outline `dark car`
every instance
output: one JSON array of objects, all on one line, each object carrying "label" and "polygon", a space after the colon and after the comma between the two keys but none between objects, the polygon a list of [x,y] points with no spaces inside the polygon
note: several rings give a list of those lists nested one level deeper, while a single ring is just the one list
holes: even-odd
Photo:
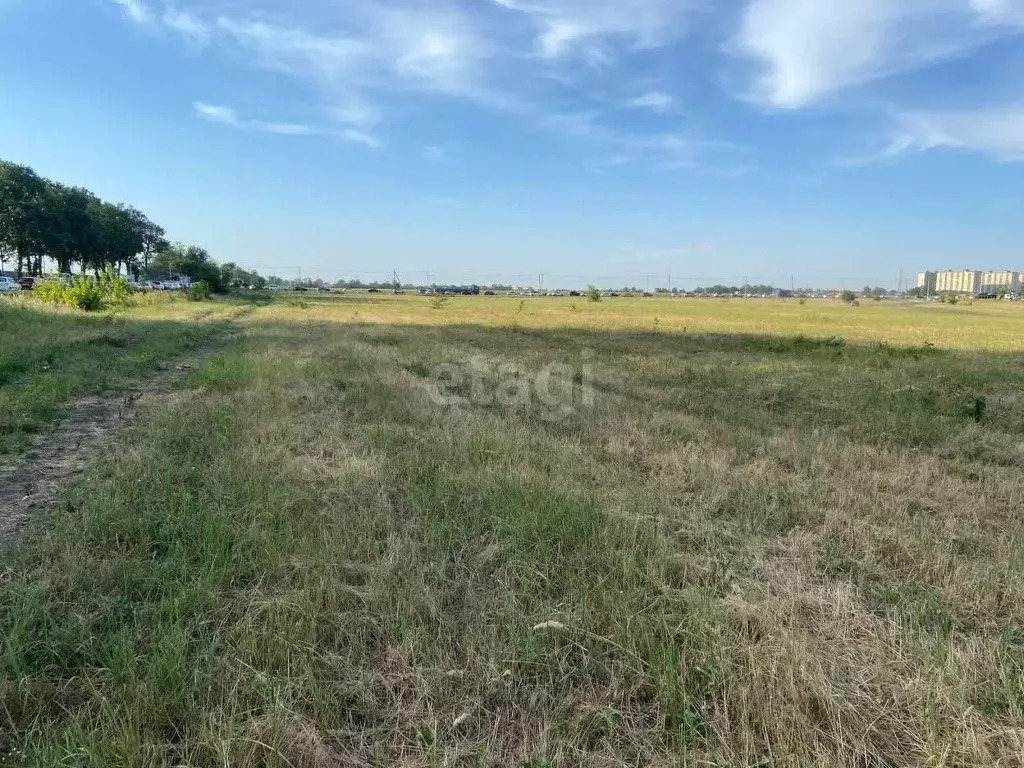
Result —
[{"label": "dark car", "polygon": [[380,289],[374,288],[370,288],[369,290],[368,288],[368,293],[374,294],[378,294],[382,292]]},{"label": "dark car", "polygon": [[20,286],[23,291],[31,291],[41,280],[37,277],[26,276],[20,279]]},{"label": "dark car", "polygon": [[484,295],[488,296],[492,296],[496,295],[494,290],[489,290],[485,291],[484,290]]},{"label": "dark car", "polygon": [[578,291],[570,291],[569,294],[570,297],[578,297],[582,296],[582,293]]}]

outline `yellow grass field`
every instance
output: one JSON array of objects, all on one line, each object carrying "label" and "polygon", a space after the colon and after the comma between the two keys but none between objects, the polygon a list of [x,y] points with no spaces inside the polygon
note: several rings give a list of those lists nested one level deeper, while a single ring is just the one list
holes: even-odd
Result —
[{"label": "yellow grass field", "polygon": [[[1024,765],[1024,305],[992,301],[969,304],[691,299],[458,297],[439,303],[429,297],[354,293],[234,297],[194,303],[160,297],[113,316],[95,316],[0,300],[0,331],[21,339],[20,349],[0,348],[0,429],[10,466],[32,467],[64,429],[60,408],[88,395],[132,412],[124,427],[109,430],[81,473],[69,474],[0,555],[0,763],[31,766],[450,766],[983,767]],[[155,368],[177,376],[146,388]]]},{"label": "yellow grass field", "polygon": [[[439,311],[431,308],[432,297],[413,295],[368,294],[359,292],[341,296],[295,295],[290,308],[303,303],[308,317],[334,321],[438,325],[471,324],[493,327],[506,327],[698,333],[736,333],[826,338],[838,336],[850,342],[916,346],[932,344],[940,348],[1010,352],[1024,350],[1024,304],[989,300],[951,306],[933,302],[863,301],[859,307],[850,307],[836,300],[808,299],[801,306],[796,299],[617,297],[591,303],[584,297],[529,297],[501,296],[451,297]],[[274,307],[287,311],[288,303],[277,303]]]}]

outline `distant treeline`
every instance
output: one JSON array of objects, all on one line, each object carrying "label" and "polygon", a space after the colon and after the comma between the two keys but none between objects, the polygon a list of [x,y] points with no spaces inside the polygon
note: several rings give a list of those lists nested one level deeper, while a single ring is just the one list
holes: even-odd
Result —
[{"label": "distant treeline", "polygon": [[133,206],[106,202],[86,188],[69,186],[43,177],[27,166],[0,160],[0,272],[11,270],[19,277],[43,275],[45,260],[52,260],[58,273],[91,272],[96,275],[109,269],[138,278],[152,273],[185,275],[196,281],[204,280],[216,291],[233,285],[264,286],[268,282],[256,273],[242,269],[233,264],[218,265],[204,248],[168,242],[163,228]]},{"label": "distant treeline", "polygon": [[763,284],[756,284],[754,285],[737,286],[715,285],[704,287],[699,287],[693,292],[697,293],[720,294],[734,294],[738,293],[761,294],[774,294],[777,290],[774,286]]}]

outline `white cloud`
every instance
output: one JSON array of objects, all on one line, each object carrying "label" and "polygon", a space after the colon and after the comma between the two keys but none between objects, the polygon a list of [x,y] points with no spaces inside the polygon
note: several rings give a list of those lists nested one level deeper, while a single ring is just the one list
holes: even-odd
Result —
[{"label": "white cloud", "polygon": [[235,110],[229,107],[197,101],[193,103],[194,110],[199,117],[215,122],[238,127],[241,123]]},{"label": "white cloud", "polygon": [[924,151],[943,148],[975,151],[989,155],[1003,162],[1024,162],[1024,104],[1020,105],[980,110],[941,112],[907,112],[899,117],[900,126],[891,144],[883,155],[891,156],[908,151]]},{"label": "white cloud", "polygon": [[356,129],[347,129],[341,132],[340,136],[346,141],[353,143],[361,144],[369,148],[374,149],[378,148],[383,144],[378,138],[366,132]]},{"label": "white cloud", "polygon": [[302,27],[260,20],[239,20],[222,16],[218,18],[218,27],[238,44],[258,57],[264,65],[315,78],[326,88],[353,91],[360,88],[377,87],[420,89],[480,99],[486,98],[487,92],[481,81],[482,64],[489,54],[487,44],[460,14],[423,8],[402,11],[372,3],[354,3],[341,16],[337,25],[323,25],[345,30],[331,33],[311,31]]},{"label": "white cloud", "polygon": [[942,60],[964,54],[989,41],[1019,31],[1013,26],[1024,21],[1021,0],[868,0],[825,2],[821,0],[749,0],[735,44],[737,50],[758,63],[761,69],[752,96],[760,102],[783,108],[802,107],[840,90],[899,73],[916,70]]},{"label": "white cloud", "polygon": [[207,43],[211,36],[211,31],[208,25],[199,18],[187,12],[174,8],[168,8],[164,13],[161,19],[163,25],[190,40],[197,43]]},{"label": "white cloud", "polygon": [[674,104],[673,98],[668,94],[658,91],[650,91],[625,102],[625,106],[629,108],[645,109],[649,109],[656,112],[665,112],[671,109]]},{"label": "white cloud", "polygon": [[315,135],[323,132],[305,124],[242,119],[234,108],[197,101],[192,104],[196,115],[205,120],[237,128],[281,135],[296,136]]},{"label": "white cloud", "polygon": [[491,0],[498,6],[526,14],[538,29],[535,45],[536,53],[545,58],[554,59],[573,54],[580,54],[592,64],[607,65],[610,61],[608,49],[617,42],[632,50],[655,47],[679,38],[685,31],[685,18],[696,8],[705,4],[699,0],[545,0]]},{"label": "white cloud", "polygon": [[134,22],[142,24],[150,22],[152,17],[148,7],[140,0],[113,0],[113,2],[121,7],[124,11]]},{"label": "white cloud", "polygon": [[986,22],[1000,24],[1006,23],[1020,25],[1024,25],[1024,0],[971,0],[971,8]]},{"label": "white cloud", "polygon": [[[694,9],[712,0],[430,0],[350,0],[332,3],[305,0],[117,0],[122,3],[150,3],[144,11],[159,28],[193,43],[215,48],[255,70],[271,70],[292,79],[307,111],[310,94],[317,100],[327,123],[324,127],[246,119],[227,107],[197,102],[196,111],[202,118],[244,129],[290,135],[326,134],[369,147],[382,147],[381,126],[387,120],[408,120],[417,112],[437,106],[438,98],[459,100],[507,114],[573,137],[587,137],[597,153],[665,158],[681,166],[682,150],[666,146],[664,136],[635,137],[639,144],[614,125],[623,108],[670,112],[673,98],[657,90],[637,91],[632,99],[593,98],[592,67],[609,68],[636,53],[678,42]],[[631,84],[650,83],[665,73],[633,70],[628,73]],[[609,91],[624,93],[621,85],[613,83]],[[601,73],[601,78],[614,77],[610,70]]]},{"label": "white cloud", "polygon": [[444,148],[439,146],[426,146],[423,151],[423,155],[424,159],[430,162],[443,162],[446,158],[447,154]]},{"label": "white cloud", "polygon": [[336,106],[332,107],[330,111],[334,120],[341,123],[364,128],[376,125],[381,120],[381,112],[379,108],[358,97],[347,97]]}]

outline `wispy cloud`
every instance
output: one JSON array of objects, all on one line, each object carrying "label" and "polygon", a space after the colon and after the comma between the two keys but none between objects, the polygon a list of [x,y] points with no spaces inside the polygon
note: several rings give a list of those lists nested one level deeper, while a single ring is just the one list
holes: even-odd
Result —
[{"label": "wispy cloud", "polygon": [[757,63],[760,69],[752,95],[757,100],[775,107],[792,108],[805,106],[839,91],[885,77],[914,70],[964,54],[996,38],[1018,32],[1017,26],[1024,20],[1020,0],[859,0],[855,2],[822,2],[818,0],[748,0],[734,49]]},{"label": "wispy cloud", "polygon": [[627,108],[644,109],[649,109],[656,112],[668,112],[674,105],[674,100],[670,95],[660,91],[650,91],[628,100],[624,104]]},{"label": "wispy cloud", "polygon": [[198,116],[207,120],[237,127],[242,124],[238,116],[236,111],[232,108],[220,105],[215,105],[204,102],[198,101],[193,103],[193,108]]},{"label": "wispy cloud", "polygon": [[196,115],[205,120],[237,128],[282,135],[297,136],[318,134],[323,132],[305,124],[242,119],[234,108],[197,101],[192,104]]},{"label": "wispy cloud", "polygon": [[[673,97],[658,90],[637,93],[633,98],[596,104],[590,113],[569,113],[555,105],[579,101],[596,66],[605,71],[659,46],[672,44],[685,35],[693,11],[711,0],[500,0],[416,2],[412,0],[363,0],[325,5],[292,3],[285,0],[253,0],[244,4],[230,0],[114,0],[124,5],[150,4],[136,9],[149,22],[192,43],[219,48],[255,68],[287,74],[304,90],[321,94],[323,115],[337,127],[320,130],[301,125],[244,120],[234,113],[200,112],[203,117],[241,128],[288,134],[327,133],[370,147],[382,146],[380,134],[391,119],[430,107],[440,99],[455,99],[509,115],[572,136],[588,136],[594,141],[621,144],[616,131],[599,126],[602,116],[627,108],[670,113]],[[642,73],[629,71],[631,82],[644,81]],[[663,139],[652,135],[646,139],[653,146]],[[603,153],[621,149],[611,145]]]},{"label": "wispy cloud", "polygon": [[359,129],[350,128],[342,131],[340,135],[342,139],[349,142],[363,145],[372,149],[376,149],[382,146],[382,142],[376,137]]},{"label": "wispy cloud", "polygon": [[113,2],[121,7],[124,11],[134,22],[142,24],[149,23],[152,18],[151,12],[145,3],[140,0],[113,0]]},{"label": "wispy cloud", "polygon": [[899,119],[900,127],[885,154],[892,156],[908,151],[925,151],[942,148],[974,151],[984,153],[1004,162],[1024,162],[1024,104],[984,110],[948,112],[910,112],[902,114]]},{"label": "wispy cloud", "polygon": [[429,162],[439,163],[445,160],[447,156],[446,150],[443,147],[431,145],[432,146],[426,146],[423,151],[423,158]]},{"label": "wispy cloud", "polygon": [[497,5],[526,15],[536,28],[535,49],[542,58],[553,59],[575,55],[582,56],[593,65],[606,65],[612,61],[616,50],[633,50],[655,47],[680,37],[686,30],[685,21],[693,10],[705,4],[694,0],[632,0],[626,3],[619,0],[491,0]]},{"label": "wispy cloud", "polygon": [[162,23],[169,29],[196,43],[206,43],[211,39],[212,31],[208,24],[196,16],[176,8],[168,8],[161,17]]}]

